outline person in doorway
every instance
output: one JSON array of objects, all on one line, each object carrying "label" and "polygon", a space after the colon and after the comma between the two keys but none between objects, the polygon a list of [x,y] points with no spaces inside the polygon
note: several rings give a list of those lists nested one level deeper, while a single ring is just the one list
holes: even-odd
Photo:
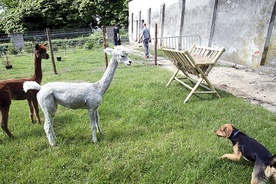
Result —
[{"label": "person in doorway", "polygon": [[120,34],[119,33],[119,29],[117,25],[116,24],[113,30],[114,36],[114,46],[121,45]]},{"label": "person in doorway", "polygon": [[146,25],[146,23],[143,23],[143,28],[141,32],[140,39],[139,37],[138,43],[142,42],[140,41],[143,40],[143,44],[145,52],[145,57],[148,58],[149,58],[148,44],[151,42],[151,37],[150,32]]}]

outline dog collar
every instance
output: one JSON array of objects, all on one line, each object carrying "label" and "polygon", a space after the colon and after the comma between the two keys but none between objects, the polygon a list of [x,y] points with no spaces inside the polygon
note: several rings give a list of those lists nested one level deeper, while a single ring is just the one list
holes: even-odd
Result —
[{"label": "dog collar", "polygon": [[238,130],[232,134],[231,137],[232,138],[233,138],[239,133],[241,132]]},{"label": "dog collar", "polygon": [[240,134],[240,131],[236,129],[235,129],[229,138],[231,141],[233,145],[234,146],[237,142],[238,141],[236,137],[239,132]]}]

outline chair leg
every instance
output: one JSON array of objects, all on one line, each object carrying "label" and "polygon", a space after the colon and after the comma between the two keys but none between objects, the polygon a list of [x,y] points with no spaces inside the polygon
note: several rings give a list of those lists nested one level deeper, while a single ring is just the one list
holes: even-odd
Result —
[{"label": "chair leg", "polygon": [[219,99],[220,97],[220,95],[219,94],[211,83],[207,77],[204,77],[204,79],[208,85],[210,89],[214,92],[215,92]]},{"label": "chair leg", "polygon": [[200,78],[189,94],[184,101],[185,104],[191,97],[196,90],[200,85],[203,80],[203,78]]},{"label": "chair leg", "polygon": [[166,86],[167,88],[169,86],[176,76],[178,74],[179,70],[177,70],[173,75],[169,81]]}]

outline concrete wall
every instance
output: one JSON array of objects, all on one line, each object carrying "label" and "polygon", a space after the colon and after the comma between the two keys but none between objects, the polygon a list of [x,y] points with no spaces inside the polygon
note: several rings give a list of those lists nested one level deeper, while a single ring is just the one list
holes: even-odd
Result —
[{"label": "concrete wall", "polygon": [[[154,35],[154,28],[155,24],[161,25],[160,24],[161,20],[160,16],[161,12],[160,10],[162,5],[165,5],[166,9],[165,16],[168,16],[165,18],[166,24],[166,29],[165,30],[170,36],[175,30],[172,25],[174,21],[175,24],[178,20],[177,14],[176,14],[179,10],[179,8],[177,8],[178,0],[164,0],[166,1],[158,0],[135,0],[129,2],[129,32],[130,42],[136,42],[140,34],[140,32],[142,28],[142,21],[147,22],[147,26],[150,30],[152,35]],[[161,27],[159,32],[158,30],[158,36],[161,36]],[[149,9],[150,11],[150,20],[149,17]],[[176,7],[177,12],[174,12]],[[171,5],[173,6],[175,7],[171,7]]]},{"label": "concrete wall", "polygon": [[[265,60],[265,66],[269,67],[273,67],[276,68],[276,23],[275,19],[276,15],[275,14],[272,21],[271,19],[272,23],[271,21],[272,27],[270,43],[269,41],[268,46],[268,50]],[[276,11],[275,6],[274,4],[274,11]]]},{"label": "concrete wall", "polygon": [[272,12],[272,8],[275,2],[274,0],[267,1],[257,0],[259,1],[246,0],[248,1],[240,0],[231,1],[225,0],[220,0],[218,6],[216,23],[214,32],[214,36],[212,41],[212,45],[216,46],[217,45],[226,46],[227,52],[222,58],[230,61],[254,68],[259,68],[261,61],[262,54],[264,49],[268,28]]},{"label": "concrete wall", "polygon": [[[180,13],[181,9],[180,8],[179,9],[180,5],[178,2],[174,3],[172,3],[172,1],[169,2],[173,4],[166,3],[165,5],[165,9],[164,13],[165,13],[163,34],[164,37],[168,36],[172,36],[171,32],[172,33],[176,34],[174,35],[179,35],[180,25]],[[161,23],[158,25],[162,26]],[[160,37],[160,34],[159,35]]]},{"label": "concrete wall", "polygon": [[182,35],[192,35],[196,34],[201,36],[202,42],[201,42],[203,46],[208,46],[208,43],[211,29],[214,5],[213,0],[186,0],[185,10],[184,19],[184,23],[183,27],[184,27]]},{"label": "concrete wall", "polygon": [[142,21],[149,23],[149,27],[153,36],[154,34],[154,25],[158,24],[158,37],[194,35],[200,35],[202,40],[201,43],[204,46],[219,47],[226,47],[226,52],[222,55],[221,59],[247,66],[253,69],[257,69],[262,65],[276,68],[276,37],[275,18],[276,14],[275,7],[275,0],[187,0],[133,0],[129,2],[129,38],[131,43],[135,42],[140,32]]}]

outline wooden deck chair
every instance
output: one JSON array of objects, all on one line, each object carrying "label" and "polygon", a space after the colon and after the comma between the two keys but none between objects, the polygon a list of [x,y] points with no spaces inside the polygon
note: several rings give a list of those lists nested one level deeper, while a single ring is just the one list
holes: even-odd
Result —
[{"label": "wooden deck chair", "polygon": [[[190,50],[182,51],[162,48],[164,52],[178,69],[173,75],[169,81],[166,86],[169,86],[174,79],[186,87],[191,91],[183,102],[185,103],[190,99],[193,94],[215,94],[220,97],[219,93],[215,89],[208,78],[208,74],[212,69],[213,67],[225,50],[224,48],[217,49],[209,47],[204,47],[193,45]],[[177,77],[180,70],[185,76]],[[191,81],[193,85],[185,83],[185,79]],[[205,90],[198,90],[199,86],[203,87]]]}]

